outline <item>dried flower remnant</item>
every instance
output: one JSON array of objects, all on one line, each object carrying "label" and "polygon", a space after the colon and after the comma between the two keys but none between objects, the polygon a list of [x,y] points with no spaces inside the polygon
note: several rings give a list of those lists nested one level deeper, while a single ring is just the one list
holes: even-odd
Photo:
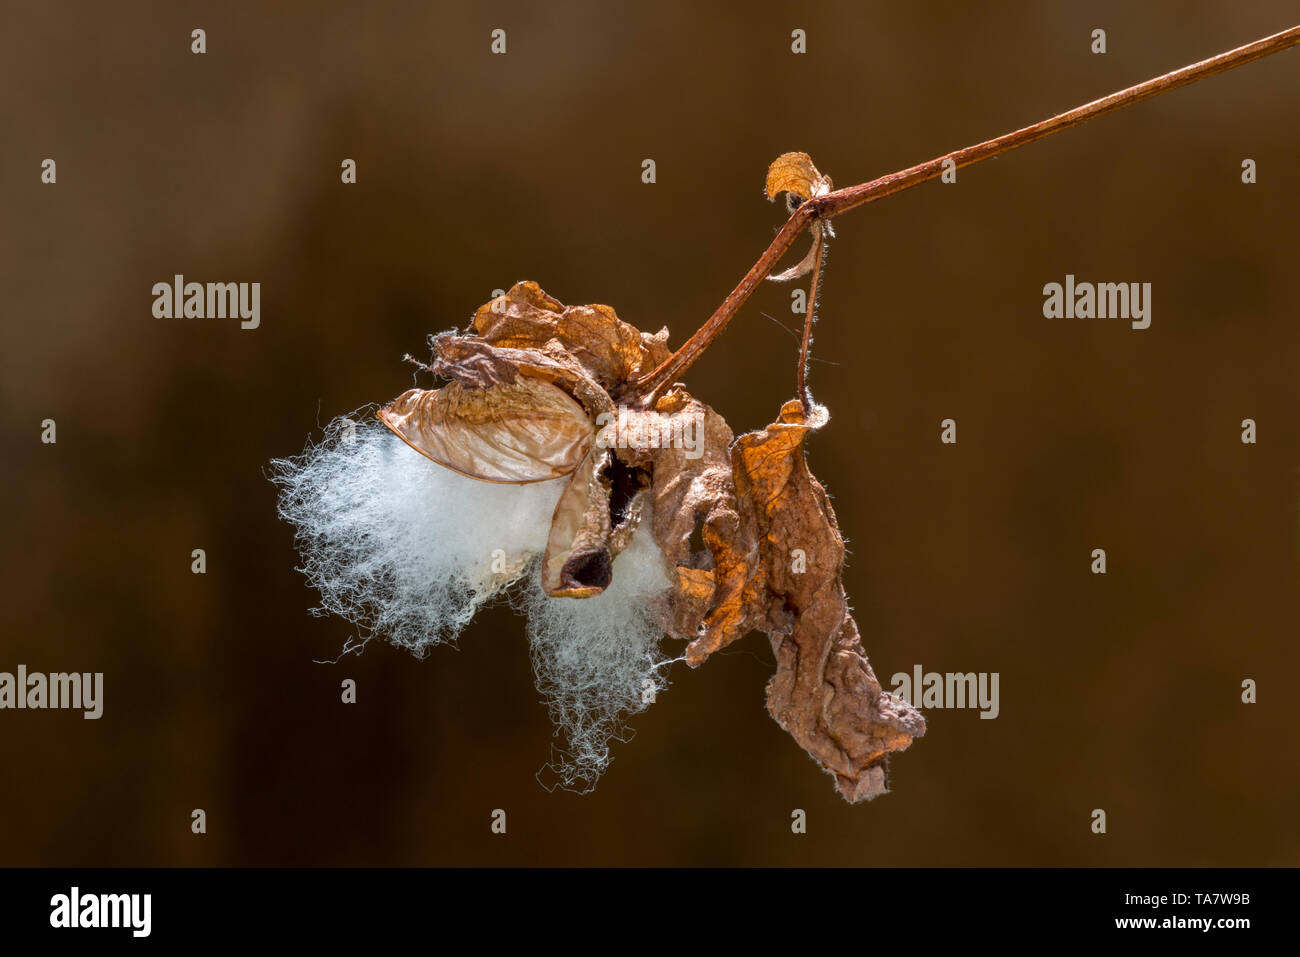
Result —
[{"label": "dried flower remnant", "polygon": [[[803,438],[828,419],[820,406],[806,421],[799,401],[786,405],[778,422],[737,442],[723,419],[677,384],[639,413],[646,416],[689,412],[704,424],[704,454],[692,460],[680,447],[591,449],[576,469],[556,509],[540,575],[547,595],[587,597],[609,585],[613,557],[635,531],[648,493],[656,520],[650,532],[663,555],[674,587],[653,602],[652,614],[667,635],[688,642],[685,658],[693,667],[754,628],[769,633],[779,666],[768,690],[768,711],[833,775],[842,794],[854,802],[885,791],[884,758],[925,732],[920,713],[881,688],[867,662],[840,583],[844,549],[827,497],[804,463]],[[541,351],[571,372],[568,385],[594,418],[619,399],[637,404],[632,382],[640,371],[666,359],[665,334],[638,333],[606,307],[563,307],[532,283],[521,283],[476,314],[473,337],[434,337],[434,371],[457,382],[478,381],[478,372],[462,373],[463,355],[478,363],[488,358],[499,379],[551,373]],[[831,185],[806,154],[785,154],[772,164],[766,181],[769,198],[792,191],[798,199],[826,194]],[[691,555],[690,539],[699,524],[707,551]],[[792,554],[798,548],[807,567],[793,572]]]},{"label": "dried flower remnant", "polygon": [[[324,441],[297,458],[275,461],[281,515],[297,526],[304,571],[322,595],[322,607],[418,653],[455,638],[484,602],[505,595],[526,613],[535,674],[565,744],[550,766],[562,787],[590,789],[604,769],[625,717],[644,709],[665,685],[664,669],[677,659],[695,667],[753,629],[767,632],[777,659],[766,700],[770,714],[835,780],[839,793],[855,803],[886,791],[886,759],[926,731],[920,713],[881,687],[868,662],[842,586],[844,545],[825,491],[807,468],[803,441],[829,419],[806,391],[805,376],[822,262],[833,216],[939,176],[948,165],[969,166],[1090,119],[1300,43],[1299,26],[1078,107],[1048,120],[864,184],[837,190],[803,153],[783,153],[767,171],[767,198],[785,194],[790,217],[762,256],[715,312],[677,351],[669,353],[666,332],[642,333],[607,306],[565,306],[528,281],[479,308],[469,331],[434,334],[429,371],[450,381],[439,390],[410,389],[377,413],[382,426],[332,422]],[[788,280],[812,273],[795,397],[768,428],[735,438],[725,421],[678,382],[764,279]],[[646,440],[662,417],[679,415],[700,423],[703,442],[691,450]],[[774,267],[806,228],[813,246],[798,265],[773,276]],[[598,425],[617,415],[622,442],[600,442]],[[669,658],[660,645],[664,636],[686,643],[681,658]],[[706,548],[692,550],[697,529]]]},{"label": "dried flower remnant", "polygon": [[[832,180],[818,171],[807,153],[793,152],[781,155],[770,165],[765,184],[765,194],[770,201],[783,193],[787,196],[787,209],[792,215],[807,200],[826,196],[832,189]],[[823,236],[834,237],[830,219],[819,219],[813,221],[809,228],[814,241],[808,253],[798,264],[778,274],[768,276],[772,281],[784,282],[799,278],[811,272],[820,258]]]},{"label": "dried flower remnant", "polygon": [[[378,417],[401,441],[439,466],[480,483],[522,486],[564,480],[558,496],[542,516],[548,525],[544,547],[513,556],[499,588],[526,577],[531,619],[554,617],[613,588],[621,569],[615,560],[638,539],[648,539],[643,560],[659,566],[658,590],[636,589],[635,609],[656,634],[685,642],[684,660],[693,667],[755,628],[768,633],[779,664],[767,691],[770,714],[835,778],[841,794],[854,802],[885,791],[884,759],[925,731],[918,712],[880,687],[866,659],[840,583],[844,548],[827,497],[804,463],[803,437],[828,419],[820,406],[806,418],[799,400],[786,404],[777,423],[737,440],[718,414],[674,383],[655,398],[638,392],[637,378],[668,361],[667,330],[648,335],[623,321],[608,306],[565,306],[528,281],[479,308],[468,332],[432,335],[433,361],[423,367],[450,382],[437,390],[412,389],[378,411]],[[563,628],[541,640],[551,655],[539,661],[534,634],[534,663],[568,742],[556,769],[563,784],[592,784],[607,760],[607,743],[620,729],[603,679],[581,693],[592,678],[566,646],[578,640],[592,656],[591,635],[566,639]],[[822,195],[831,186],[804,154],[787,154],[772,164],[768,194]],[[657,691],[667,659],[641,639],[633,651],[642,669],[624,673],[613,696],[624,710],[635,710],[628,673]],[[703,433],[693,448],[657,441],[657,424],[667,416],[690,416]],[[612,447],[597,441],[597,423],[617,409],[621,440]],[[690,543],[698,526],[706,548],[695,554]],[[798,550],[807,566],[794,571],[790,557]]]}]

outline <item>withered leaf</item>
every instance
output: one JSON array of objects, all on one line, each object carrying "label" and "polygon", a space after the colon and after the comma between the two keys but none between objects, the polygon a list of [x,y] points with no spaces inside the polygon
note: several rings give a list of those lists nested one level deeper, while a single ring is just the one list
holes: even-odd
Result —
[{"label": "withered leaf", "polygon": [[[771,200],[784,191],[788,196],[788,205],[791,213],[807,199],[824,195],[830,192],[832,185],[831,179],[818,171],[808,154],[796,152],[780,155],[769,167],[765,187],[767,197]],[[814,241],[802,260],[795,265],[781,272],[769,274],[766,279],[776,282],[785,282],[802,277],[811,271],[820,253],[823,234],[828,238],[834,235],[828,219],[814,221],[810,228]]]},{"label": "withered leaf", "polygon": [[475,479],[506,483],[528,483],[561,477],[573,471],[589,448],[595,427],[585,411],[569,394],[552,384],[537,378],[519,378],[513,382],[475,390],[453,381],[439,390],[411,389],[377,412],[380,419],[404,441],[435,462]]},{"label": "withered leaf", "polygon": [[484,342],[497,347],[517,349],[542,349],[553,339],[608,391],[663,362],[668,357],[666,328],[652,336],[619,319],[613,308],[605,305],[564,306],[541,290],[535,282],[519,282],[503,295],[480,307],[475,316],[472,328]]},{"label": "withered leaf", "polygon": [[832,185],[831,179],[818,171],[808,153],[798,152],[784,153],[772,162],[767,173],[765,187],[766,194],[769,200],[774,199],[780,192],[787,192],[803,199],[812,198],[830,192]]},{"label": "withered leaf", "polygon": [[614,411],[615,405],[606,390],[554,339],[539,349],[521,349],[492,346],[476,336],[442,333],[431,337],[430,342],[436,357],[430,370],[475,389],[486,389],[498,385],[514,383],[522,377],[536,379],[556,385],[578,401],[594,421],[601,413]]},{"label": "withered leaf", "polygon": [[[696,667],[712,652],[741,637],[752,627],[743,596],[759,560],[757,543],[742,528],[743,519],[737,503],[730,456],[733,433],[717,412],[677,388],[660,399],[656,409],[662,413],[696,416],[702,425],[701,457],[693,460],[684,449],[668,448],[655,451],[653,467],[654,535],[673,571],[676,584],[674,606],[667,612],[670,633],[692,640],[686,653],[688,663]],[[698,526],[706,554],[693,554],[689,543]]]},{"label": "withered leaf", "polygon": [[[766,593],[767,630],[778,661],[777,673],[768,685],[768,711],[836,780],[838,791],[851,802],[868,799],[886,791],[885,760],[888,754],[905,748],[925,731],[924,717],[910,705],[881,688],[866,657],[841,584],[844,545],[826,493],[807,468],[803,446],[805,435],[826,422],[826,410],[817,406],[807,418],[799,400],[784,405],[778,421],[761,431],[740,437],[733,448],[734,473],[740,506],[753,516],[762,551],[761,575]],[[792,561],[795,548],[802,550],[804,562]]]},{"label": "withered leaf", "polygon": [[[888,753],[904,749],[926,729],[921,714],[880,687],[866,657],[841,584],[844,547],[827,495],[807,468],[803,447],[804,435],[826,422],[825,409],[816,408],[807,419],[798,400],[786,404],[777,423],[731,442],[725,423],[711,410],[677,390],[664,398],[702,410],[713,454],[694,462],[668,449],[655,455],[655,537],[675,568],[673,600],[660,613],[669,632],[690,641],[685,656],[692,667],[754,628],[767,632],[777,658],[777,671],[768,687],[768,711],[835,779],[840,794],[854,802],[874,797],[886,790],[885,763]],[[703,561],[684,544],[698,523],[709,553]]]}]

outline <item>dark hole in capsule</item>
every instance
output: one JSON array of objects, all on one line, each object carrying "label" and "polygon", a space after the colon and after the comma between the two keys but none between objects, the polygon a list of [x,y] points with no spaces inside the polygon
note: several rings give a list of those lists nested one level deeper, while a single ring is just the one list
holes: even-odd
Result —
[{"label": "dark hole in capsule", "polygon": [[607,588],[612,579],[612,559],[607,549],[601,549],[574,554],[566,561],[561,574],[562,583],[567,587],[585,587]]},{"label": "dark hole in capsule", "polygon": [[616,456],[611,456],[610,462],[606,467],[603,474],[611,482],[610,509],[611,529],[618,529],[627,520],[627,513],[636,494],[650,485],[650,473],[645,468],[625,466]]},{"label": "dark hole in capsule", "polygon": [[706,544],[703,534],[704,523],[697,520],[690,536],[688,545],[689,549],[688,566],[695,569],[712,569],[714,565],[713,557]]}]

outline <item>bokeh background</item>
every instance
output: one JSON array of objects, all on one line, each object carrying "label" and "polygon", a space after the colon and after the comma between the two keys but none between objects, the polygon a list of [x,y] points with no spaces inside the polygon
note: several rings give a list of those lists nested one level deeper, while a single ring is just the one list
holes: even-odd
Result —
[{"label": "bokeh background", "polygon": [[[1035,121],[1132,83],[1294,25],[1294,3],[751,3],[721,9],[701,4],[172,3],[10,5],[0,31],[3,476],[6,504],[0,669],[104,671],[106,715],[96,723],[69,712],[0,712],[0,864],[381,864],[1294,865],[1300,862],[1296,702],[1300,496],[1296,224],[1300,219],[1300,50],[1286,52],[878,203],[839,219],[825,280],[812,386],[833,417],[809,448],[852,550],[845,581],[874,669],[1000,672],[1001,717],[932,710],[928,735],[892,762],[892,794],[853,808],[763,709],[773,655],[758,634],[692,672],[682,666],[593,794],[546,793],[533,778],[550,751],[551,726],[532,683],[522,621],[500,608],[481,615],[459,644],[421,661],[380,643],[330,665],[354,630],[345,620],[317,618],[264,468],[271,457],[296,453],[327,419],[408,389],[426,334],[464,323],[493,290],[529,278],[566,303],[609,302],[628,321],[685,339],[756,259],[784,217],[760,193],[767,164],[782,151],[807,150],[839,186],[859,182]],[[797,342],[761,312],[794,326],[788,288],[768,285],[687,378],[740,431],[765,425],[792,393]],[[199,281],[261,281],[263,325],[153,319],[151,286],[179,272]],[[1152,282],[1153,325],[1043,319],[1041,286],[1071,272],[1082,280]],[[939,444],[942,418],[958,420],[958,445]],[[1108,550],[1109,574],[1089,573],[1092,548]],[[42,158],[58,160],[57,186],[39,183]],[[339,183],[342,158],[357,160],[359,184]],[[1258,420],[1259,444],[1240,443],[1242,418]],[[190,809],[207,810],[208,834],[190,834]],[[207,549],[208,574],[190,574],[191,549]],[[358,681],[359,703],[340,704],[341,679]],[[1259,681],[1258,704],[1239,702],[1243,678]],[[808,834],[790,834],[791,809],[807,810]],[[508,834],[489,833],[492,809],[508,811]],[[1239,182],[1244,157],[1258,161],[1258,185]],[[495,27],[507,29],[508,54],[488,53]],[[57,445],[38,441],[43,418],[57,419]],[[808,54],[790,53],[791,29],[807,30]],[[1108,834],[1090,833],[1091,809],[1107,810]],[[1089,52],[1092,29],[1107,30],[1109,53]],[[193,28],[207,30],[207,55],[190,54]],[[657,184],[641,183],[642,159],[657,161]]]}]

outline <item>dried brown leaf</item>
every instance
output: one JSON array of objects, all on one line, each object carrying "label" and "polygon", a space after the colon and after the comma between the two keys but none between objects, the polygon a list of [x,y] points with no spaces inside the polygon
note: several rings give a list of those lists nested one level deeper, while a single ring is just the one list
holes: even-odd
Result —
[{"label": "dried brown leaf", "polygon": [[[926,729],[923,717],[906,703],[881,688],[866,657],[841,584],[844,545],[826,493],[807,468],[802,444],[807,433],[826,422],[825,410],[817,406],[807,419],[800,401],[787,402],[778,421],[761,431],[742,436],[732,448],[737,492],[741,505],[752,513],[762,547],[763,580],[767,596],[767,628],[779,668],[768,686],[768,708],[773,717],[835,778],[839,792],[851,802],[868,799],[886,791],[885,762],[888,753],[904,749]],[[802,560],[796,560],[795,549],[802,550]]]},{"label": "dried brown leaf", "polygon": [[537,378],[520,378],[514,382],[475,390],[455,381],[438,390],[409,390],[377,413],[380,419],[408,444],[437,463],[468,476],[485,481],[522,484],[561,477],[573,471],[590,446],[595,426],[583,408],[564,390]]},{"label": "dried brown leaf", "polygon": [[536,379],[553,384],[577,400],[594,420],[603,413],[612,412],[615,407],[609,394],[558,341],[549,341],[540,349],[521,349],[492,346],[476,336],[442,333],[430,338],[436,361],[429,369],[471,388],[486,389],[497,385],[513,383],[521,378]]},{"label": "dried brown leaf", "polygon": [[[757,546],[742,527],[744,520],[737,504],[729,450],[734,437],[722,416],[680,390],[673,390],[661,399],[655,409],[660,413],[697,416],[703,431],[700,458],[691,458],[684,449],[668,448],[655,451],[653,458],[654,536],[674,572],[675,590],[674,605],[667,614],[671,633],[692,640],[686,651],[687,662],[696,667],[712,652],[743,636],[751,626],[743,594],[758,565]],[[698,526],[705,551],[693,552],[689,543]]]},{"label": "dried brown leaf", "polygon": [[[791,213],[807,199],[825,195],[831,191],[832,181],[817,169],[808,154],[799,152],[782,154],[769,167],[765,188],[769,201],[784,191],[788,194],[788,205]],[[820,254],[822,235],[834,236],[829,220],[816,220],[809,228],[814,241],[803,259],[795,265],[781,272],[768,274],[767,279],[776,282],[784,282],[799,278],[811,272]]]},{"label": "dried brown leaf", "polygon": [[772,162],[767,173],[765,188],[768,199],[774,199],[780,192],[787,192],[804,199],[815,197],[830,192],[832,185],[830,178],[821,173],[815,166],[810,156],[802,152],[784,153]]},{"label": "dried brown leaf", "polygon": [[587,372],[609,391],[643,372],[655,367],[667,358],[667,329],[652,337],[619,319],[614,309],[606,305],[564,306],[541,290],[535,282],[520,282],[503,295],[480,307],[474,319],[473,328],[483,341],[497,347],[519,349],[543,349],[549,341],[556,340]]}]

